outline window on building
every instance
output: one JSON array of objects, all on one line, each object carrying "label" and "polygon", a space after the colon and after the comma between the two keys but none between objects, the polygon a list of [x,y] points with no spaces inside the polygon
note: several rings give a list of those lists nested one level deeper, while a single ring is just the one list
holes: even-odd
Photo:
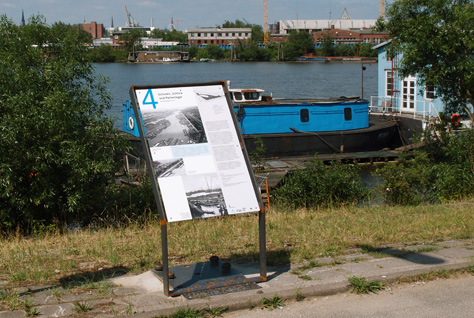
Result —
[{"label": "window on building", "polygon": [[425,88],[425,99],[432,100],[436,98],[435,88],[434,85],[430,84],[427,84]]},{"label": "window on building", "polygon": [[403,80],[402,93],[402,108],[413,111],[415,107],[416,97],[416,79],[411,76]]},{"label": "window on building", "polygon": [[385,95],[387,96],[391,96],[392,94],[393,82],[392,75],[392,71],[390,70],[388,71],[386,71],[386,91]]},{"label": "window on building", "polygon": [[213,37],[214,35],[214,33],[210,33],[210,36]]},{"label": "window on building", "polygon": [[197,36],[200,37],[201,37],[201,33],[198,33]]},{"label": "window on building", "polygon": [[352,112],[351,108],[344,108],[344,118],[347,122],[348,121],[352,120]]},{"label": "window on building", "polygon": [[300,116],[301,122],[308,122],[309,120],[309,113],[308,109],[301,109],[300,112]]}]

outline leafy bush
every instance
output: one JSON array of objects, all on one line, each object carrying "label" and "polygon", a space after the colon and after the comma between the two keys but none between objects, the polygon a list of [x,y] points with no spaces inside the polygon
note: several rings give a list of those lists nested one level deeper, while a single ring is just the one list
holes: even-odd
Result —
[{"label": "leafy bush", "polygon": [[112,48],[112,46],[106,45],[104,44],[99,47],[89,51],[87,57],[88,55],[88,59],[92,62],[114,62],[121,59],[124,60],[128,57],[124,56],[122,57],[124,58],[120,58],[117,53],[125,53],[125,51],[118,51]]},{"label": "leafy bush", "polygon": [[66,223],[85,217],[102,210],[110,182],[121,165],[121,155],[126,147],[124,137],[113,128],[113,122],[105,113],[111,106],[111,99],[105,87],[105,79],[96,77],[92,66],[85,62],[86,49],[78,39],[79,33],[75,29],[60,22],[48,27],[42,17],[32,17],[26,26],[17,26],[5,17],[0,16],[0,32],[2,36],[0,43],[0,111],[2,115],[0,122],[1,141],[0,146],[0,231],[17,228],[26,232],[35,223]]},{"label": "leafy bush", "polygon": [[386,203],[391,204],[409,205],[418,204],[423,202],[430,203],[461,199],[468,196],[472,196],[474,189],[474,137],[472,129],[456,135],[453,135],[442,130],[428,130],[425,134],[426,147],[416,152],[414,159],[401,158],[397,165],[387,165],[375,172],[383,178],[383,193]]},{"label": "leafy bush", "polygon": [[339,206],[345,204],[350,204],[359,202],[366,198],[368,194],[368,190],[364,188],[359,175],[357,166],[343,165],[333,162],[327,167],[320,159],[316,158],[305,165],[305,168],[292,171],[282,180],[282,184],[272,192],[276,203],[282,205],[294,208],[305,207],[314,207],[318,206],[322,207]]},{"label": "leafy bush", "polygon": [[150,179],[145,175],[139,185],[112,185],[107,188],[107,197],[104,202],[102,210],[98,211],[100,213],[91,214],[89,220],[83,220],[87,223],[92,222],[97,223],[105,223],[109,225],[113,222],[117,222],[120,223],[125,220],[140,220],[141,217],[147,217],[153,214],[157,215],[157,211]]},{"label": "leafy bush", "polygon": [[426,188],[427,190],[429,161],[424,153],[420,153],[415,161],[411,161],[406,157],[400,157],[399,162],[395,164],[388,164],[377,170],[376,174],[383,178],[383,183],[379,188],[381,190],[386,203],[394,205],[414,205],[423,202],[427,197]]}]

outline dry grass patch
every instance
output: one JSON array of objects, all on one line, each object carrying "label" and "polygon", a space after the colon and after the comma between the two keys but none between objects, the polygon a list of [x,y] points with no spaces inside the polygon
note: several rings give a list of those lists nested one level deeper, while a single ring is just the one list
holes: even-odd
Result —
[{"label": "dry grass patch", "polygon": [[[268,258],[269,265],[296,263],[322,256],[343,254],[347,249],[362,246],[377,246],[396,243],[422,242],[471,237],[474,232],[471,203],[411,207],[389,207],[324,209],[287,211],[269,211],[266,219]],[[73,233],[59,234],[47,234],[37,238],[12,237],[0,241],[0,280],[8,281],[8,285],[50,284],[59,285],[76,280],[92,283],[119,273],[144,271],[153,268],[155,263],[161,262],[161,230],[158,220],[150,219],[143,222],[132,223],[118,227],[106,227],[94,229],[83,229]],[[169,260],[171,265],[192,263],[207,260],[212,255],[218,255],[222,259],[238,262],[258,261],[258,214],[247,214],[236,216],[172,223],[168,224]]]}]

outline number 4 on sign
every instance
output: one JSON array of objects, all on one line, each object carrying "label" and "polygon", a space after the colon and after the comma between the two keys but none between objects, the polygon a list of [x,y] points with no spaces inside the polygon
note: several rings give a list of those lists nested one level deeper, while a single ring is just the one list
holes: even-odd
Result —
[{"label": "number 4 on sign", "polygon": [[152,105],[155,110],[156,108],[156,104],[157,106],[158,102],[155,102],[151,89],[148,89],[148,90],[142,102],[143,105]]}]

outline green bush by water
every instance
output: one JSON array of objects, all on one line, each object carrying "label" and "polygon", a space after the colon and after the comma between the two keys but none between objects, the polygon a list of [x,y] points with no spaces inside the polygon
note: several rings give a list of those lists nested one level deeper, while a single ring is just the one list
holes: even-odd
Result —
[{"label": "green bush by water", "polygon": [[376,174],[384,180],[381,189],[386,203],[392,205],[414,205],[422,203],[437,203],[462,199],[473,195],[474,189],[474,135],[471,129],[455,135],[448,133],[444,130],[427,130],[424,137],[427,146],[417,151],[414,158],[401,157],[398,163],[393,165],[387,165],[377,170]]},{"label": "green bush by water", "polygon": [[337,162],[332,162],[328,167],[316,157],[315,159],[305,165],[305,168],[292,171],[282,180],[282,185],[272,193],[277,204],[293,208],[308,207],[327,207],[338,206],[346,204],[353,204],[363,201],[368,195],[368,191],[363,185],[358,172],[360,170],[355,166],[338,164]]}]

